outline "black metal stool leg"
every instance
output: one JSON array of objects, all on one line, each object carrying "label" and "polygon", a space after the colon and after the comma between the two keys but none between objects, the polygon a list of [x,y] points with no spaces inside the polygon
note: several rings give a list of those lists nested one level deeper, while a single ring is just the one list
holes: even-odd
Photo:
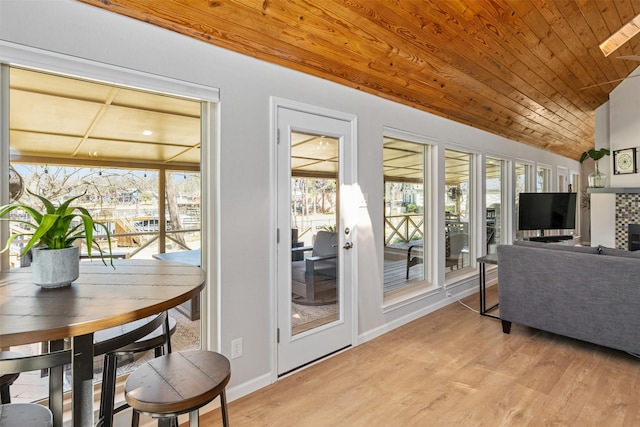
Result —
[{"label": "black metal stool leg", "polygon": [[167,315],[163,326],[163,330],[166,342],[165,344],[166,346],[166,352],[163,354],[169,354],[172,352],[171,343],[170,319],[170,318],[171,317]]},{"label": "black metal stool leg", "polygon": [[104,427],[112,427],[113,423],[114,406],[116,382],[117,357],[113,354],[107,354],[104,356],[103,371],[103,378],[100,404],[99,419]]},{"label": "black metal stool leg", "polygon": [[10,386],[7,384],[0,387],[0,400],[2,404],[7,404],[11,403]]},{"label": "black metal stool leg", "polygon": [[228,419],[228,412],[226,396],[226,389],[223,389],[220,395],[221,409],[222,415],[223,427],[228,427],[229,424]]}]

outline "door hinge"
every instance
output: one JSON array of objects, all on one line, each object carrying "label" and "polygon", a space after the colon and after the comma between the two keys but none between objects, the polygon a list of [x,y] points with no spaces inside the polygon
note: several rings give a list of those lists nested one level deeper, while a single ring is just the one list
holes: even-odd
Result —
[{"label": "door hinge", "polygon": [[277,343],[280,343],[280,328],[277,328]]},{"label": "door hinge", "polygon": [[276,235],[276,239],[278,244],[280,243],[280,230],[278,227]]},{"label": "door hinge", "polygon": [[277,144],[280,144],[280,129],[277,129]]}]

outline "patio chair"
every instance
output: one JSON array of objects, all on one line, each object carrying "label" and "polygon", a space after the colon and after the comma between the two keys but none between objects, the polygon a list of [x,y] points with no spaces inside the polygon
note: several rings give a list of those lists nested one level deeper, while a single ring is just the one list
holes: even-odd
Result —
[{"label": "patio chair", "polygon": [[304,259],[304,251],[298,249],[304,247],[304,242],[298,240],[299,236],[298,237],[299,231],[295,228],[291,228],[292,238],[291,245],[292,249],[292,261],[300,261]]},{"label": "patio chair", "polygon": [[460,268],[461,254],[462,256],[463,251],[468,244],[468,234],[459,233],[457,234],[453,234],[448,237],[449,241],[449,253],[446,259],[445,266],[451,269],[451,270]]},{"label": "patio chair", "polygon": [[[307,251],[311,250],[311,255],[307,257],[301,262],[293,262],[292,279],[305,284],[303,297],[310,302],[315,300],[318,289],[318,285],[322,284],[326,287],[335,287],[337,268],[337,254],[338,236],[336,232],[323,231],[319,231],[316,236],[313,247],[299,248]],[[302,272],[301,263],[304,262],[304,269]]]}]

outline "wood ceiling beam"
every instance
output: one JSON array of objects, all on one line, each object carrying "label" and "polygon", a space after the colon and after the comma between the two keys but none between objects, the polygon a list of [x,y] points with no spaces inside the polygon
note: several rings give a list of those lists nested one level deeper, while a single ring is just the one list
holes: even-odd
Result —
[{"label": "wood ceiling beam", "polygon": [[[78,153],[88,139],[90,139],[91,134],[98,123],[107,111],[113,100],[119,92],[119,88],[115,87],[112,87],[109,92],[107,98],[96,114],[94,118],[88,126],[84,134],[73,151],[71,155],[73,157],[77,157]],[[95,157],[98,153],[92,153]]]},{"label": "wood ceiling beam", "polygon": [[41,165],[60,166],[97,168],[99,167],[107,169],[129,169],[146,170],[150,171],[155,170],[164,171],[164,170],[184,172],[200,172],[200,164],[174,162],[170,164],[160,164],[156,162],[130,161],[119,161],[115,164],[113,160],[80,159],[67,157],[63,158],[46,156],[27,156],[19,154],[11,158],[11,163]]}]

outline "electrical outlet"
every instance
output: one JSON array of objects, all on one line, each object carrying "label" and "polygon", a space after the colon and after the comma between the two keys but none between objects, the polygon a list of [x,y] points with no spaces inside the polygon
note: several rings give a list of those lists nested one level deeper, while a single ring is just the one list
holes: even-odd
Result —
[{"label": "electrical outlet", "polygon": [[231,358],[233,359],[238,358],[242,356],[242,338],[238,338],[231,341]]},{"label": "electrical outlet", "polygon": [[447,298],[451,298],[452,296],[451,292],[446,292],[446,296]]}]

